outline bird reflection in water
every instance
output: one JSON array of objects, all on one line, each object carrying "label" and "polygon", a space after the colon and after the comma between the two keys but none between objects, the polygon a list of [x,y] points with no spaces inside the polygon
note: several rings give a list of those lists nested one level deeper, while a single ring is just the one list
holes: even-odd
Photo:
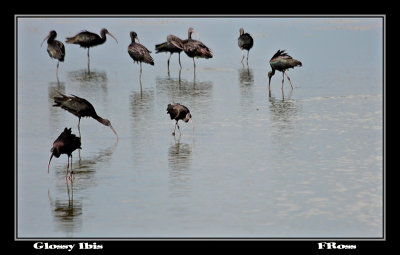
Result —
[{"label": "bird reflection in water", "polygon": [[87,87],[87,89],[91,89],[100,87],[104,89],[105,89],[108,81],[107,75],[105,71],[96,71],[88,72],[84,69],[79,69],[79,70],[68,72],[67,76],[70,81],[71,82],[80,84],[83,87]]},{"label": "bird reflection in water", "polygon": [[52,199],[49,190],[48,193],[48,197],[50,204],[51,209],[52,207],[52,214],[61,231],[67,233],[72,233],[78,231],[81,225],[82,219],[81,220],[82,210],[82,201],[74,201],[74,197],[73,192],[74,192],[73,181],[65,178],[65,183],[67,191],[68,196],[68,200],[60,198]]}]

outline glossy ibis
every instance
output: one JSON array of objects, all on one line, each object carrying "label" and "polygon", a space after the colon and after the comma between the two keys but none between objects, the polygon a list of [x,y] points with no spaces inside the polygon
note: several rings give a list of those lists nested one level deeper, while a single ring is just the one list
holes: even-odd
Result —
[{"label": "glossy ibis", "polygon": [[271,95],[270,85],[271,79],[271,77],[275,74],[275,70],[282,72],[282,86],[281,88],[283,92],[283,90],[284,76],[285,74],[290,83],[291,87],[292,90],[293,88],[290,78],[286,73],[286,72],[289,68],[293,68],[297,66],[302,66],[301,62],[295,59],[294,59],[283,50],[278,50],[273,56],[269,62],[272,69],[273,70],[268,72],[269,82],[269,94]]},{"label": "glossy ibis", "polygon": [[117,39],[106,29],[104,27],[100,32],[100,36],[94,33],[90,32],[86,30],[79,33],[72,37],[67,37],[66,39],[66,43],[74,44],[78,44],[82,47],[88,49],[87,53],[88,59],[88,65],[89,67],[90,60],[89,51],[90,47],[93,47],[102,44],[106,41],[106,34],[110,35],[114,40],[118,43]]},{"label": "glossy ibis", "polygon": [[[190,27],[188,31],[188,39],[183,41],[184,45],[183,44],[183,49],[187,56],[191,57],[193,60],[194,67],[195,69],[195,64],[194,57],[199,58],[206,58],[204,59],[212,58],[213,56],[211,49],[209,48],[200,41],[192,39],[191,36],[193,32],[199,36],[199,35],[194,29]],[[172,42],[176,47],[180,48],[181,46],[176,43],[173,40]]]},{"label": "glossy ibis", "polygon": [[66,127],[64,130],[55,141],[54,140],[53,146],[50,150],[51,154],[48,165],[48,171],[49,173],[49,168],[52,157],[54,156],[57,158],[59,158],[61,154],[67,154],[68,158],[68,162],[66,174],[65,178],[66,177],[67,179],[69,164],[69,158],[71,158],[71,164],[70,177],[72,174],[72,152],[76,150],[77,149],[81,149],[81,141],[80,137],[76,137],[76,135],[72,134],[71,129],[71,128],[67,129]]},{"label": "glossy ibis", "polygon": [[250,49],[253,47],[254,41],[251,35],[247,33],[244,33],[244,29],[242,28],[240,28],[240,35],[238,39],[238,45],[242,52],[242,56],[241,63],[243,63],[244,55],[244,50],[247,50],[247,64],[248,62],[248,58]]},{"label": "glossy ibis", "polygon": [[[142,62],[152,65],[154,65],[154,61],[150,54],[151,52],[144,46],[140,44],[140,41],[138,37],[136,32],[130,32],[131,42],[131,43],[128,47],[128,52],[134,62],[139,63],[140,63],[140,75],[142,72]],[[135,39],[137,39],[138,43],[135,42]]]},{"label": "glossy ibis", "polygon": [[52,106],[57,106],[62,108],[73,114],[79,118],[78,125],[78,130],[80,135],[80,121],[81,117],[91,117],[95,119],[104,125],[110,127],[116,136],[118,141],[118,136],[116,132],[112,126],[110,121],[107,119],[103,119],[102,117],[98,116],[92,104],[85,99],[78,97],[74,95],[70,96],[66,96],[59,92],[60,97],[54,97],[55,104]]},{"label": "glossy ibis", "polygon": [[[180,53],[182,52],[184,43],[183,40],[178,37],[174,35],[168,35],[167,37],[167,41],[163,43],[155,45],[155,47],[156,53],[165,52],[170,52],[167,63],[168,67],[168,73],[169,71],[169,67],[170,59],[173,53],[178,53],[179,57],[179,62],[180,68],[182,68],[180,58]],[[174,45],[178,45],[180,47],[178,47]]]},{"label": "glossy ibis", "polygon": [[41,44],[42,47],[42,45],[47,38],[47,45],[48,43],[47,51],[50,57],[58,60],[57,65],[56,74],[58,80],[58,73],[59,61],[64,62],[65,54],[65,47],[63,43],[55,39],[57,35],[56,31],[55,30],[51,30],[48,35],[44,38]]},{"label": "glossy ibis", "polygon": [[180,133],[181,136],[180,126],[179,128],[178,121],[181,120],[182,120],[187,123],[190,119],[192,121],[192,125],[193,123],[192,116],[188,108],[185,106],[178,103],[173,103],[175,104],[168,104],[167,109],[167,114],[169,114],[171,119],[172,121],[172,119],[176,120],[175,126],[172,135],[175,135],[175,131],[177,126]]}]

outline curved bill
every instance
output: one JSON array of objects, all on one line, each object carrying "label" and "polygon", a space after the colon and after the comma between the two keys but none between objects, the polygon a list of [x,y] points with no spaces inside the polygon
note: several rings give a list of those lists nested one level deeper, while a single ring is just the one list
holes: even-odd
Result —
[{"label": "curved bill", "polygon": [[194,30],[192,30],[192,33],[196,34],[198,40],[199,38],[200,40],[200,36],[199,33],[198,33]]},{"label": "curved bill", "polygon": [[116,136],[117,138],[117,142],[119,139],[118,135],[114,128],[110,125],[109,126]]},{"label": "curved bill", "polygon": [[52,153],[50,159],[49,158],[48,169],[48,174],[49,172],[49,166],[52,158],[54,154],[55,153]]},{"label": "curved bill", "polygon": [[42,41],[40,46],[42,47],[42,45],[50,36],[50,34],[49,34],[42,40],[44,41]]},{"label": "curved bill", "polygon": [[106,33],[108,34],[118,43],[117,39],[109,32]]}]

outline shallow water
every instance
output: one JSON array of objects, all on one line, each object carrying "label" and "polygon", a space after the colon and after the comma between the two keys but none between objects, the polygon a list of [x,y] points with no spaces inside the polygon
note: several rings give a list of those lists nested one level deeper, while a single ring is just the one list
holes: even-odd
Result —
[{"label": "shallow water", "polygon": [[[373,237],[383,237],[383,119],[382,20],[377,18],[173,18],[169,17],[135,18],[52,18],[31,17],[17,19],[17,238],[194,237]],[[92,119],[81,119],[82,150],[73,152],[74,182],[64,180],[68,157],[53,158],[48,175],[47,166],[52,144],[65,127],[70,127],[76,135],[78,119],[68,112],[52,106],[57,91],[82,97],[91,102],[99,115],[110,120],[119,135],[118,143],[111,130]],[[119,41],[108,37],[106,43],[90,50],[90,66],[88,70],[86,50],[66,43],[66,61],[60,64],[58,81],[55,73],[57,61],[48,58],[46,42],[40,48],[40,42],[54,28],[60,41],[85,29],[98,33],[105,26]],[[163,42],[170,33],[185,39],[190,25],[200,34],[200,40],[213,50],[213,59],[197,59],[194,73],[192,59],[181,53],[182,67],[180,71],[177,53],[171,57],[170,73],[166,72],[168,54],[155,54],[154,45]],[[303,65],[288,72],[294,87],[291,92],[287,79],[281,92],[281,73],[276,73],[271,82],[272,95],[268,97],[268,61],[277,49],[286,49],[291,56],[302,61]],[[139,66],[133,63],[127,52],[130,31],[137,32],[140,42],[152,51],[155,66],[143,64],[143,74],[139,81]],[[181,123],[182,136],[171,136],[175,124],[166,113],[166,105],[172,101],[187,105],[193,115],[194,125]],[[253,35],[255,42],[247,64],[240,64],[241,54],[237,41],[240,26]]]}]

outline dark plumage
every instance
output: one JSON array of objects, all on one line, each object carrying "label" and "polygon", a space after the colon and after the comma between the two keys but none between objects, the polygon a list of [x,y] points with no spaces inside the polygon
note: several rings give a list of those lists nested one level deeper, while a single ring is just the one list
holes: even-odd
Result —
[{"label": "dark plumage", "polygon": [[88,50],[87,54],[88,58],[88,64],[90,61],[89,55],[89,51],[90,47],[93,47],[102,44],[106,41],[106,34],[110,35],[114,40],[118,43],[117,39],[110,33],[109,33],[107,29],[103,28],[100,32],[100,36],[94,33],[90,32],[86,30],[79,33],[72,37],[67,37],[66,39],[66,43],[73,44],[79,44],[81,47],[89,49]]},{"label": "dark plumage", "polygon": [[91,117],[95,119],[104,125],[110,127],[111,129],[117,137],[118,141],[118,136],[116,132],[112,126],[110,121],[108,119],[104,119],[98,116],[92,104],[85,99],[73,95],[70,97],[59,93],[61,97],[54,97],[55,104],[53,106],[61,107],[61,108],[66,110],[79,118],[78,125],[78,129],[80,134],[80,121],[81,117]]},{"label": "dark plumage", "polygon": [[65,47],[63,43],[55,39],[57,35],[56,31],[52,29],[49,33],[43,40],[41,44],[41,47],[43,43],[47,38],[47,45],[48,43],[47,51],[50,57],[58,60],[57,65],[56,74],[58,79],[58,73],[59,61],[64,62],[65,54]]},{"label": "dark plumage", "polygon": [[293,68],[297,66],[302,66],[301,62],[295,59],[294,59],[283,50],[278,50],[273,56],[269,62],[272,69],[272,71],[268,72],[269,82],[269,93],[270,91],[270,85],[271,77],[275,74],[275,70],[277,70],[283,73],[282,80],[282,88],[280,89],[284,90],[283,89],[284,76],[285,74],[290,83],[292,89],[294,88],[293,87],[289,77],[286,73],[286,72],[289,68]]},{"label": "dark plumage", "polygon": [[[187,56],[191,57],[193,60],[194,67],[195,69],[195,64],[194,57],[200,58],[204,58],[209,59],[207,58],[212,58],[213,56],[211,49],[209,48],[200,41],[196,40],[193,40],[191,37],[192,33],[198,34],[193,28],[189,28],[188,33],[188,39],[183,41],[183,45],[183,49]],[[172,41],[172,42],[176,47],[181,48],[182,48],[181,46]]]},{"label": "dark plumage", "polygon": [[247,50],[247,63],[248,61],[248,57],[250,49],[253,47],[254,41],[250,34],[246,33],[244,33],[244,29],[242,28],[240,28],[240,35],[238,39],[238,45],[242,52],[242,57],[241,62],[243,62],[244,56],[244,50]]},{"label": "dark plumage", "polygon": [[172,120],[176,120],[175,126],[172,135],[175,135],[176,126],[178,126],[178,129],[181,135],[181,133],[180,128],[177,121],[182,120],[187,123],[190,119],[192,122],[192,116],[188,108],[185,106],[178,103],[173,103],[175,104],[168,104],[167,109],[167,114],[169,114],[171,119]]},{"label": "dark plumage", "polygon": [[[169,67],[170,59],[173,53],[178,53],[179,57],[179,63],[181,68],[182,68],[180,58],[180,53],[182,52],[183,48],[183,40],[178,37],[174,35],[168,35],[167,37],[167,41],[163,43],[155,45],[156,54],[162,52],[170,52],[170,55],[167,62],[168,67],[168,71],[169,71]],[[174,45],[178,45],[180,47],[178,47]]]},{"label": "dark plumage", "polygon": [[[141,63],[143,62],[152,65],[154,65],[154,61],[150,54],[151,52],[145,46],[141,45],[136,33],[137,32],[130,32],[131,42],[131,43],[128,47],[128,52],[134,62],[139,63],[140,63],[140,71],[142,70]],[[135,39],[137,39],[139,43],[135,43]]]},{"label": "dark plumage", "polygon": [[64,130],[55,141],[54,140],[53,146],[50,150],[51,154],[48,165],[48,173],[49,171],[49,167],[52,157],[54,156],[57,158],[59,158],[61,154],[66,154],[68,157],[68,162],[66,174],[66,179],[67,177],[69,165],[69,159],[71,156],[71,164],[70,177],[72,173],[72,152],[76,150],[77,149],[81,149],[81,141],[80,137],[76,137],[76,135],[72,134],[71,129],[71,128],[67,129],[66,127]]}]

